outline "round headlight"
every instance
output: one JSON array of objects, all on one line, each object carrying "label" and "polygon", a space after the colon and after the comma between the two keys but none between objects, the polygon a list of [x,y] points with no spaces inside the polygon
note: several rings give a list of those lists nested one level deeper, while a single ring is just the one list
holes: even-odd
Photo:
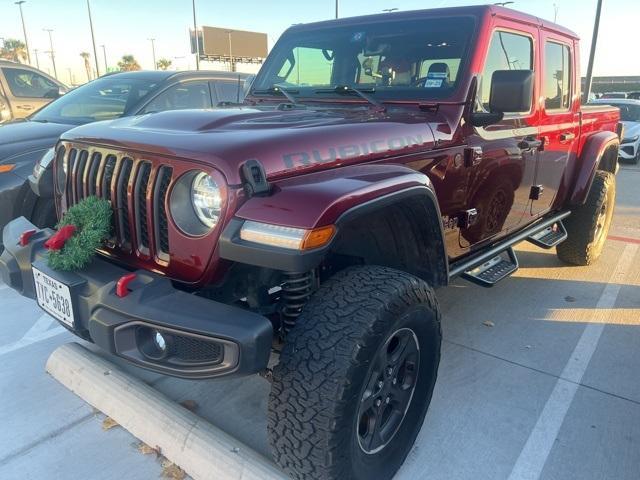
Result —
[{"label": "round headlight", "polygon": [[194,210],[199,220],[207,227],[212,228],[216,225],[219,220],[221,212],[222,202],[221,192],[219,187],[211,176],[204,172],[200,172],[194,177],[191,189],[191,197]]},{"label": "round headlight", "polygon": [[180,176],[171,189],[169,205],[171,216],[178,228],[184,233],[191,236],[204,236],[213,230],[220,220],[226,199],[226,190],[221,177],[198,170],[191,170]]}]

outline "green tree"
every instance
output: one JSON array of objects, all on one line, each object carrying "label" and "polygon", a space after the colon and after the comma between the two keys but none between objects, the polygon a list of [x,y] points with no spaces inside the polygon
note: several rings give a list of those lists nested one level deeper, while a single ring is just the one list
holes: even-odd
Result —
[{"label": "green tree", "polygon": [[27,54],[26,45],[22,41],[15,39],[5,39],[3,48],[0,51],[0,58],[10,60],[16,62],[24,63],[27,59]]},{"label": "green tree", "polygon": [[161,70],[166,70],[172,65],[172,61],[168,59],[164,58],[160,58],[157,62],[155,67]]},{"label": "green tree", "polygon": [[133,55],[124,55],[117,65],[121,71],[133,71],[142,70],[139,64]]},{"label": "green tree", "polygon": [[90,58],[90,54],[87,52],[81,52],[80,55],[83,59],[84,60],[84,64],[87,76],[87,81],[91,81],[92,77],[91,72]]}]

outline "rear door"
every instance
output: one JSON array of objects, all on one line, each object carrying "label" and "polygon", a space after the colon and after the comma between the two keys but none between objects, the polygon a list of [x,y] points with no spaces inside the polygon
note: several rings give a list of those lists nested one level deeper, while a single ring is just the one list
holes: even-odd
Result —
[{"label": "rear door", "polygon": [[210,85],[211,89],[214,107],[222,102],[231,103],[241,103],[244,99],[244,87],[243,89],[244,82],[236,80],[214,80],[210,81]]},{"label": "rear door", "polygon": [[60,86],[45,76],[33,70],[17,67],[12,67],[2,66],[2,72],[6,82],[7,89],[6,93],[14,116],[14,118],[23,118],[29,115],[59,96]]},{"label": "rear door", "polygon": [[[529,111],[505,115],[504,119],[498,123],[484,128],[477,127],[467,141],[471,149],[476,149],[479,155],[472,162],[472,175],[469,192],[469,208],[477,210],[477,218],[471,226],[461,229],[461,247],[471,246],[493,237],[503,235],[519,226],[529,207],[529,194],[534,177],[537,158],[537,148],[523,148],[523,142],[534,141],[538,138],[537,124],[539,112],[535,101]],[[537,48],[538,32],[536,27],[520,24],[504,19],[496,19],[480,79],[477,96],[476,111],[488,111],[491,79],[495,70],[537,70]],[[536,81],[533,98],[537,98],[538,85]]]},{"label": "rear door", "polygon": [[573,161],[577,153],[577,139],[579,132],[579,107],[580,101],[576,86],[577,82],[574,66],[574,50],[572,40],[542,29],[541,34],[541,60],[543,84],[541,89],[542,105],[540,120],[540,138],[544,143],[544,148],[539,152],[531,202],[530,214],[534,216],[541,215],[553,208],[554,201],[563,188],[568,180],[565,176],[569,162]]}]

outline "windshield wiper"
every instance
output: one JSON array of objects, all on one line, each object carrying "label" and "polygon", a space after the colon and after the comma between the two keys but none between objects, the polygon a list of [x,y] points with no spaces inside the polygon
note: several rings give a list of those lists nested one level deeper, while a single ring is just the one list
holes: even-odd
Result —
[{"label": "windshield wiper", "polygon": [[386,107],[380,102],[376,100],[369,95],[367,93],[375,93],[375,89],[371,88],[366,90],[367,94],[364,90],[347,85],[339,85],[331,89],[319,89],[314,92],[323,94],[326,93],[351,94],[355,94],[365,100],[372,105],[376,107],[377,110],[382,112],[386,111]]},{"label": "windshield wiper", "polygon": [[297,101],[293,95],[299,93],[299,90],[285,89],[278,85],[273,85],[266,89],[256,90],[252,92],[259,95],[261,94],[282,95],[287,98],[289,102],[295,105],[299,105]]}]

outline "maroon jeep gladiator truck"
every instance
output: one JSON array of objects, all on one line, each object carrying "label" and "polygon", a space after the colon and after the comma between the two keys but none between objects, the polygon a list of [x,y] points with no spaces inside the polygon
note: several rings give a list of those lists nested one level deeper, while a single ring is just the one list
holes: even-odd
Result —
[{"label": "maroon jeep gladiator truck", "polygon": [[551,249],[567,264],[588,265],[601,255],[613,213],[620,128],[617,108],[581,106],[578,38],[573,32],[541,19],[492,5],[383,14],[293,26],[282,35],[257,75],[245,103],[214,111],[174,111],[97,123],[70,130],[59,141],[54,162],[55,199],[59,216],[89,195],[109,199],[113,208],[113,235],[86,269],[73,272],[51,270],[43,243],[54,231],[37,229],[22,217],[6,226],[0,268],[4,281],[23,295],[34,299],[73,333],[134,364],[164,374],[194,379],[261,373],[272,382],[268,416],[268,434],[276,462],[292,477],[302,479],[391,479],[410,450],[429,406],[438,370],[442,334],[435,290],[460,276],[488,288],[519,268],[513,246],[524,240]]}]

